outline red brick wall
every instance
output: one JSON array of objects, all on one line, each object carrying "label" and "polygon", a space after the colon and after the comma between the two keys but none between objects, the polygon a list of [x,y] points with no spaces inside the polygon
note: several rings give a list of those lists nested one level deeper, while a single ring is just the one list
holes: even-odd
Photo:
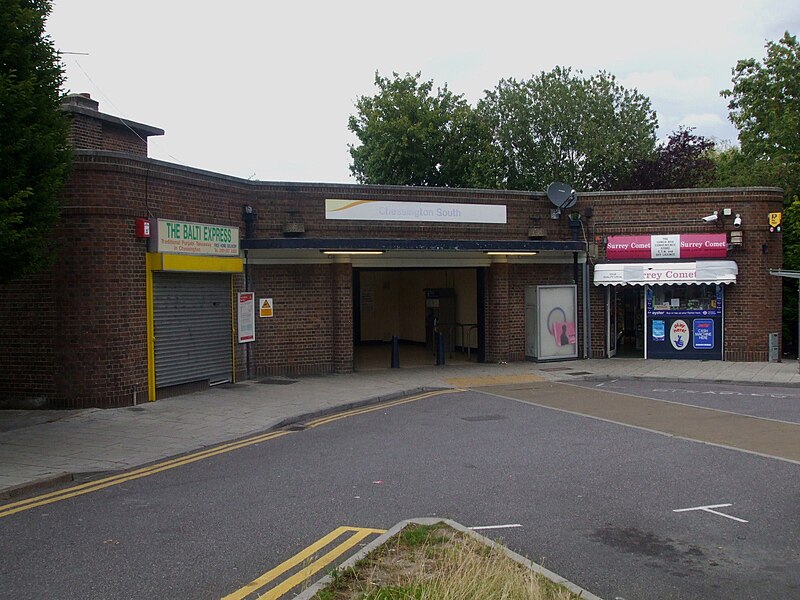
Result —
[{"label": "red brick wall", "polygon": [[607,341],[605,316],[606,312],[606,290],[604,286],[597,287],[593,286],[589,290],[591,342],[590,358],[604,358],[606,355],[606,347]]},{"label": "red brick wall", "polygon": [[[306,237],[501,240],[526,240],[529,226],[545,227],[548,240],[571,240],[565,218],[550,220],[550,204],[543,194],[423,188],[252,182],[187,168],[156,163],[136,156],[111,155],[102,151],[80,151],[64,196],[67,206],[57,236],[63,247],[53,270],[0,289],[0,329],[5,343],[0,348],[0,398],[44,398],[60,406],[117,406],[143,400],[147,386],[145,287],[145,241],[134,238],[134,218],[148,216],[242,227],[242,205],[251,204],[257,211],[256,238],[282,238],[286,221],[303,221]],[[743,217],[744,246],[729,253],[739,266],[739,282],[726,288],[725,359],[767,360],[767,332],[780,330],[781,282],[767,271],[781,266],[780,234],[769,234],[765,215],[782,207],[780,191],[760,190],[698,190],[640,193],[583,194],[576,209],[592,206],[595,215],[586,221],[580,237],[599,246],[598,262],[604,260],[603,236],[621,234],[663,234],[729,230],[729,222],[720,229],[700,222],[700,216],[728,206]],[[260,297],[273,297],[276,317],[257,320],[257,341],[250,345],[252,375],[352,370],[352,270],[349,264],[249,265],[250,288]],[[495,262],[488,270],[486,282],[486,361],[524,359],[524,285],[572,282],[572,263],[525,265]],[[494,203],[507,205],[508,223],[495,225],[389,222],[325,221],[325,198],[382,199],[429,202]],[[592,356],[602,356],[604,345],[604,289],[591,285]],[[245,345],[237,345],[235,359],[239,378],[246,373]],[[236,290],[243,289],[243,276],[236,276]],[[579,333],[582,339],[582,315],[578,315]]]},{"label": "red brick wall", "polygon": [[54,351],[56,311],[53,289],[50,279],[46,274],[40,274],[18,282],[0,286],[0,341],[0,407],[31,406],[43,406],[55,394],[54,371]]},{"label": "red brick wall", "polygon": [[122,123],[115,123],[94,118],[78,112],[70,112],[72,123],[68,139],[71,145],[76,149],[103,150],[129,153],[141,157],[146,157],[148,152],[147,139],[138,135]]},{"label": "red brick wall", "polygon": [[72,147],[79,149],[98,149],[102,148],[103,142],[103,125],[101,121],[79,113],[71,113],[72,120],[68,140]]},{"label": "red brick wall", "polygon": [[[250,201],[259,215],[255,230],[254,238],[282,238],[285,222],[300,221],[305,225],[305,238],[370,238],[411,239],[526,240],[529,227],[533,222],[546,229],[550,240],[565,239],[563,221],[550,220],[550,204],[544,195],[521,192],[480,191],[445,188],[413,188],[397,186],[377,186],[257,182],[252,185],[253,196]],[[377,200],[507,205],[508,222],[504,224],[482,224],[466,223],[455,226],[437,223],[388,221],[381,223],[361,221],[325,220],[325,198],[368,199]]]},{"label": "red brick wall", "polygon": [[[768,333],[781,331],[781,309],[782,303],[780,278],[769,275],[769,269],[779,269],[782,264],[782,234],[769,232],[768,213],[782,210],[782,196],[778,190],[746,189],[673,190],[649,192],[585,194],[581,200],[581,204],[593,206],[595,212],[585,228],[588,241],[598,244],[598,257],[593,262],[605,262],[604,238],[613,235],[660,235],[684,233],[731,233],[735,214],[741,214],[743,246],[729,248],[727,259],[737,262],[739,271],[736,284],[725,286],[724,319],[724,359],[739,361],[766,361],[768,357]],[[590,293],[592,329],[592,356],[598,358],[605,355],[605,290],[603,286],[592,286]],[[717,223],[704,223],[701,218],[717,210],[721,217]],[[723,208],[731,208],[732,216],[722,217]]]},{"label": "red brick wall", "polygon": [[353,274],[351,264],[335,263],[330,265],[331,273],[330,307],[333,312],[331,321],[333,326],[332,339],[333,361],[334,371],[338,373],[347,373],[352,371],[354,354],[353,347]]},{"label": "red brick wall", "polygon": [[[511,361],[520,361],[525,360],[526,325],[525,320],[525,290],[527,286],[566,284],[573,284],[573,264],[545,264],[537,265],[511,264],[509,271],[509,279],[508,310],[507,314],[508,330],[509,356]],[[583,339],[582,318],[577,321],[578,349],[578,356],[582,358],[583,350]],[[577,301],[579,314],[582,314],[581,291],[581,285],[579,279]]]},{"label": "red brick wall", "polygon": [[105,122],[103,124],[103,143],[101,149],[112,151],[124,152],[146,157],[148,152],[148,144],[146,138],[141,137],[121,124],[116,124]]},{"label": "red brick wall", "polygon": [[70,207],[64,212],[62,241],[70,251],[62,252],[53,280],[53,287],[56,291],[54,306],[56,322],[55,335],[56,392],[60,406],[74,408],[89,406],[124,406],[147,399],[146,309],[145,300],[145,243],[125,233],[134,227],[135,210],[118,207],[110,210],[105,207]]},{"label": "red brick wall", "polygon": [[270,318],[256,318],[256,340],[251,346],[251,373],[254,377],[267,375],[286,374],[293,375],[327,373],[334,372],[333,332],[334,328],[334,305],[332,301],[333,275],[331,265],[267,265],[251,264],[247,267],[250,290],[254,291],[257,298],[273,298],[274,316]]},{"label": "red brick wall", "polygon": [[499,311],[497,307],[509,305],[509,264],[505,262],[493,262],[488,270],[486,292],[487,299],[485,313],[486,317],[485,352],[485,362],[508,362],[511,358],[511,351],[510,328],[519,326],[519,323],[511,323],[504,311]]}]

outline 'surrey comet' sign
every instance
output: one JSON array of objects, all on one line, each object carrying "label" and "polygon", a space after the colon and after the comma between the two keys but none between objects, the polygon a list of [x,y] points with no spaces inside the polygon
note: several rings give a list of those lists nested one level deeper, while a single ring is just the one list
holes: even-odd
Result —
[{"label": "'surrey comet' sign", "polygon": [[727,256],[727,240],[725,232],[717,234],[691,234],[636,236],[609,236],[606,247],[606,255],[608,260],[641,260],[687,258],[719,258]]}]

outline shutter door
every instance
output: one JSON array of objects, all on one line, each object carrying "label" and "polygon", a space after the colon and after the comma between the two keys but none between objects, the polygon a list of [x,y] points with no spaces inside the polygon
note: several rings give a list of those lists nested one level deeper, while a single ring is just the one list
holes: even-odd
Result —
[{"label": "shutter door", "polygon": [[231,380],[232,370],[232,328],[230,275],[199,273],[183,273],[153,272],[156,388],[207,380],[211,383]]}]

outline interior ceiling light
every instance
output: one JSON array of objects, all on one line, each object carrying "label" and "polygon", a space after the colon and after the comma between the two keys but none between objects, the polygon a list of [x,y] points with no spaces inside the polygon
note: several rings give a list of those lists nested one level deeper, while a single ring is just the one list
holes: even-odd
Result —
[{"label": "interior ceiling light", "polygon": [[384,254],[384,251],[360,251],[338,250],[327,250],[322,252],[327,255],[380,255]]},{"label": "interior ceiling light", "polygon": [[492,256],[531,256],[539,254],[535,251],[487,251],[486,254]]}]

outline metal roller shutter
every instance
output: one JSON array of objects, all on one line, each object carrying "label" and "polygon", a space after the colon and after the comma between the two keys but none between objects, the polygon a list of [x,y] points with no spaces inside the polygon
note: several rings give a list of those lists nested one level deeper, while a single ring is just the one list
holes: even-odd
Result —
[{"label": "metal roller shutter", "polygon": [[213,383],[232,380],[232,328],[230,276],[221,274],[154,272],[153,277],[156,384],[158,388],[206,380]]}]

